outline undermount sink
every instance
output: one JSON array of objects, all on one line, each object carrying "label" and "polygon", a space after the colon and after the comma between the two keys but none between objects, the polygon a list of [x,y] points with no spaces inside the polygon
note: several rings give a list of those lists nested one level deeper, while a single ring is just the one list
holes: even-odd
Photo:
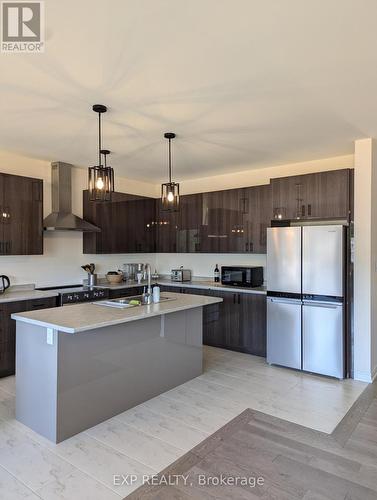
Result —
[{"label": "undermount sink", "polygon": [[[119,308],[123,309],[127,308],[136,307],[147,305],[144,301],[144,295],[137,295],[123,298],[109,299],[101,301],[93,302],[94,305],[98,305],[102,306]],[[160,299],[158,303],[174,300],[176,300],[175,298],[163,295],[160,295]]]}]

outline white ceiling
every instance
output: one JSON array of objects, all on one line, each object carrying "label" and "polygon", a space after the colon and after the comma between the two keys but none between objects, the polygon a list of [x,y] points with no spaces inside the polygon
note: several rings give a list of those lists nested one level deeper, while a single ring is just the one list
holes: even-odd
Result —
[{"label": "white ceiling", "polygon": [[47,38],[45,54],[0,54],[0,94],[2,117],[0,121],[0,148],[48,160],[62,160],[83,166],[96,163],[97,117],[91,110],[92,103],[108,104],[109,111],[104,117],[104,146],[112,150],[112,164],[119,175],[158,182],[166,176],[166,140],[162,138],[165,131],[174,131],[177,135],[174,145],[175,177],[179,180],[277,164],[352,153],[354,139],[377,135],[377,0],[195,0],[45,0]]}]

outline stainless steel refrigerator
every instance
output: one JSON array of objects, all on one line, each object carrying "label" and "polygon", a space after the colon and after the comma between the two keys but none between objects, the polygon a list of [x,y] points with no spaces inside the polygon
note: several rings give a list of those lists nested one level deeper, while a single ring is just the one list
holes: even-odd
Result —
[{"label": "stainless steel refrigerator", "polygon": [[267,361],[271,364],[275,364],[340,378],[344,377],[345,372],[344,339],[344,323],[345,229],[342,225],[274,227],[267,230]]}]

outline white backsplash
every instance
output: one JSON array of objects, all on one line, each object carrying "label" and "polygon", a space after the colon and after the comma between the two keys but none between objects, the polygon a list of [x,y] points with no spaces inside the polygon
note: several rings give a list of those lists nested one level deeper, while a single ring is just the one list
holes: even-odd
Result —
[{"label": "white backsplash", "polygon": [[200,254],[182,253],[178,254],[158,253],[155,260],[157,271],[161,274],[170,274],[171,269],[180,267],[181,266],[192,271],[193,276],[202,277],[212,277],[216,263],[220,267],[226,265],[262,266],[263,266],[265,271],[266,265],[266,254]]},{"label": "white backsplash", "polygon": [[33,283],[39,286],[50,286],[81,283],[88,276],[79,266],[92,262],[96,264],[96,271],[101,277],[111,270],[117,270],[124,263],[150,263],[154,271],[156,266],[154,254],[124,254],[102,255],[91,255],[83,254],[82,247],[82,233],[71,231],[46,232],[44,236],[44,254],[36,256],[1,256],[0,274],[8,275],[12,285],[19,284]]}]

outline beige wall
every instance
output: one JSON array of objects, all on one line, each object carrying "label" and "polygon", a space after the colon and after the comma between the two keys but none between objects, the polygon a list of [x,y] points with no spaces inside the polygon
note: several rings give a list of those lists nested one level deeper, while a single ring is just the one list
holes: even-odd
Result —
[{"label": "beige wall", "polygon": [[286,164],[265,168],[240,171],[229,174],[207,177],[184,181],[180,183],[182,194],[187,194],[212,191],[264,184],[268,184],[271,178],[324,171],[345,168],[353,168],[354,164],[354,159],[353,155],[346,155],[329,158],[296,163]]},{"label": "beige wall", "polygon": [[371,310],[371,377],[374,378],[377,374],[377,141],[373,139],[372,160],[371,196]]},{"label": "beige wall", "polygon": [[376,329],[377,313],[377,290],[376,285],[377,273],[377,146],[376,140],[369,138],[355,141],[355,235],[354,280],[354,377],[360,380],[371,381],[376,374],[377,356],[377,333]]}]

